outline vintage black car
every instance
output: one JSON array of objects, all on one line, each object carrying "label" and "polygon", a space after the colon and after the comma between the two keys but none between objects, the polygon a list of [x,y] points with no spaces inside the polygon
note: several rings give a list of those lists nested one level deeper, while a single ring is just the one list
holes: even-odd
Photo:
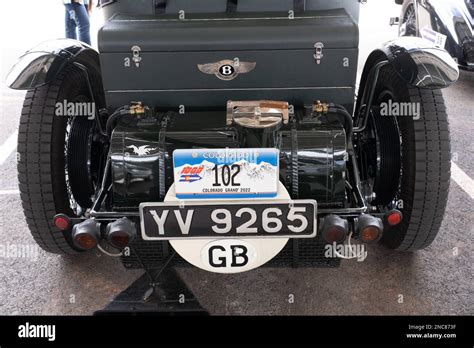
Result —
[{"label": "vintage black car", "polygon": [[411,0],[396,0],[396,3],[403,4],[400,19],[400,36],[417,36],[422,37],[432,42],[439,47],[445,48],[458,63],[460,68],[465,70],[474,71],[474,0],[427,0],[423,1]]},{"label": "vintage black car", "polygon": [[450,180],[450,133],[441,88],[448,87],[459,78],[458,65],[444,49],[434,47],[430,42],[417,37],[400,37],[374,50],[367,61],[359,84],[357,80],[360,0],[112,0],[100,2],[107,19],[98,36],[99,51],[77,41],[66,40],[48,41],[27,52],[9,74],[10,88],[27,90],[21,117],[18,142],[19,159],[18,168],[21,197],[28,225],[37,243],[49,253],[78,254],[95,248],[120,257],[128,268],[153,268],[190,263],[211,272],[232,273],[247,271],[263,265],[288,266],[336,266],[342,257],[356,257],[338,252],[328,254],[328,249],[357,239],[360,243],[378,243],[398,251],[413,251],[427,247],[434,240],[443,219]]}]

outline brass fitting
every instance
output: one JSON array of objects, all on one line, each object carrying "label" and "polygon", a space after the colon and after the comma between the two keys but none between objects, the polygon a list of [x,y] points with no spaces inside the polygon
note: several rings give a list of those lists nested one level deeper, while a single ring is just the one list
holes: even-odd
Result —
[{"label": "brass fitting", "polygon": [[318,100],[313,103],[313,112],[319,114],[324,114],[329,112],[329,104],[327,103],[322,103],[322,102]]},{"label": "brass fitting", "polygon": [[145,114],[145,107],[142,102],[132,102],[130,105],[129,111],[130,115],[141,115]]}]

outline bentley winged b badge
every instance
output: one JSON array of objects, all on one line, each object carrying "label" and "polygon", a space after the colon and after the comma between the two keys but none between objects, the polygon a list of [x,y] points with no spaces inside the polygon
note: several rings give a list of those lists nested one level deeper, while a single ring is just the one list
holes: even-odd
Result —
[{"label": "bentley winged b badge", "polygon": [[197,65],[200,71],[207,74],[212,74],[220,79],[225,81],[229,81],[235,79],[239,74],[243,74],[248,73],[255,69],[256,65],[256,62],[245,62],[230,60],[223,60],[215,63],[199,64]]}]

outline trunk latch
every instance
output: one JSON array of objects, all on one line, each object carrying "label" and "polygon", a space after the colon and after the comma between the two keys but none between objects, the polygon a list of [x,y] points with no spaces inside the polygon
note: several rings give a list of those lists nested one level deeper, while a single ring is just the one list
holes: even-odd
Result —
[{"label": "trunk latch", "polygon": [[324,44],[321,42],[319,42],[314,45],[315,50],[314,57],[315,61],[316,59],[317,64],[320,64],[322,59],[324,56],[323,52]]},{"label": "trunk latch", "polygon": [[140,63],[142,60],[141,53],[141,49],[140,47],[135,45],[131,48],[133,57],[132,58],[132,59],[138,69],[139,65],[140,67]]}]

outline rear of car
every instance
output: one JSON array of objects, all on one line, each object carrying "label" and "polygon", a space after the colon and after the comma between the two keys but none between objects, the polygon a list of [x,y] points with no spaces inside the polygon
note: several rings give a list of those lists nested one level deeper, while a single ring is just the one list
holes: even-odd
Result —
[{"label": "rear of car", "polygon": [[[10,88],[27,90],[19,128],[19,179],[24,211],[33,237],[47,251],[63,254],[79,254],[96,249],[110,256],[120,256],[126,268],[158,269],[170,265],[192,265],[217,274],[245,272],[265,265],[291,267],[337,267],[341,259],[365,258],[365,244],[381,243],[394,250],[413,251],[428,247],[438,233],[446,205],[449,186],[450,158],[449,127],[441,89],[452,85],[460,75],[456,64],[446,51],[414,36],[391,41],[374,50],[366,61],[356,98],[359,34],[359,0],[208,0],[194,1],[174,0],[100,1],[108,21],[99,32],[99,53],[89,46],[73,40],[48,41],[25,53],[7,77]],[[359,241],[362,252],[354,252],[352,241]]]}]

